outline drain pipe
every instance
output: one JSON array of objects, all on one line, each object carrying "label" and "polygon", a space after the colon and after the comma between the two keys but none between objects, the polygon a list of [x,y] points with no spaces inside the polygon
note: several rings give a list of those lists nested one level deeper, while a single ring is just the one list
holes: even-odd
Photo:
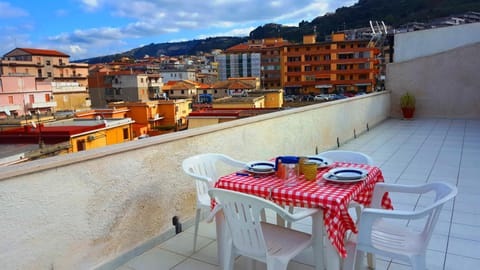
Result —
[{"label": "drain pipe", "polygon": [[177,216],[173,216],[172,221],[173,226],[175,226],[175,233],[178,234],[182,232],[182,225],[179,220]]}]

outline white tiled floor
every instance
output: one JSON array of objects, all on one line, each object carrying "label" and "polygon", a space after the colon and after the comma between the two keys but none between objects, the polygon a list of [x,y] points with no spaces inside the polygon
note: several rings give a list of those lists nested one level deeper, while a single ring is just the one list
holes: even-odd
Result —
[{"label": "white tiled floor", "polygon": [[[361,151],[370,155],[382,170],[386,182],[409,184],[442,181],[448,182],[458,186],[458,196],[444,207],[427,252],[427,269],[432,270],[465,270],[478,269],[480,264],[480,192],[480,165],[480,120],[418,119],[410,121],[390,119],[341,147],[343,149]],[[219,269],[216,253],[215,228],[214,223],[209,224],[204,222],[201,225],[197,252],[192,253],[193,234],[191,228],[184,232],[131,260],[116,270],[150,270],[185,269],[208,270]],[[289,270],[302,270],[313,269],[311,250],[307,250],[289,264]],[[411,208],[423,203],[423,198],[418,201],[407,196],[392,196],[395,208]],[[408,266],[389,261],[385,258],[377,258],[377,270],[395,270],[412,269]],[[245,269],[245,259],[241,257],[236,261],[235,269]],[[262,270],[266,267],[261,263],[256,263],[256,269]],[[299,228],[308,228],[309,223],[295,225]]]}]

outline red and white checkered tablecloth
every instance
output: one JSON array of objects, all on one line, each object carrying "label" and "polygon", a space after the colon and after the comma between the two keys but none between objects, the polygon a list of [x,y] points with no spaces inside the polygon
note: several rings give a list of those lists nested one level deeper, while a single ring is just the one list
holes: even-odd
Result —
[{"label": "red and white checkered tablecloth", "polygon": [[[303,174],[298,178],[297,185],[293,186],[286,186],[285,181],[279,178],[274,174],[263,176],[259,178],[252,176],[243,176],[233,173],[222,177],[216,182],[215,187],[241,192],[257,196],[271,200],[280,205],[291,205],[299,207],[314,208],[319,207],[323,209],[324,221],[327,236],[340,255],[344,258],[346,257],[346,252],[344,244],[345,236],[348,229],[357,234],[357,228],[352,218],[348,212],[348,204],[353,200],[365,206],[369,206],[371,202],[373,194],[373,190],[376,183],[384,181],[383,176],[379,168],[367,165],[336,162],[332,167],[326,167],[318,170],[316,181],[305,181]],[[324,180],[322,175],[334,167],[349,167],[360,168],[368,170],[368,175],[365,181],[351,183],[341,183],[331,182]],[[386,209],[393,209],[390,198],[387,193],[383,196],[382,203],[382,207]]]}]

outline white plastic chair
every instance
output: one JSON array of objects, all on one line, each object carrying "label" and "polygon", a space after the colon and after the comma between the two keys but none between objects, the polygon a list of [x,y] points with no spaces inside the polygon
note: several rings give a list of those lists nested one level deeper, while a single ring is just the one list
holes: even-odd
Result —
[{"label": "white plastic chair", "polygon": [[[457,188],[446,183],[437,182],[420,185],[414,185],[416,186],[381,183],[377,183],[375,187],[371,208],[364,208],[361,214],[359,225],[359,232],[357,237],[348,243],[349,249],[354,254],[349,254],[345,263],[346,269],[361,268],[360,262],[365,252],[373,253],[410,263],[414,270],[422,270],[426,269],[426,264],[425,253],[435,226],[438,220],[441,209],[444,204],[456,196],[457,192]],[[385,192],[394,193],[394,192],[419,194],[434,193],[434,198],[432,203],[420,209],[416,209],[412,211],[398,210],[389,210],[381,209],[381,201]],[[411,221],[415,220],[416,225],[418,221],[423,225],[421,230],[412,228],[407,226],[408,222],[393,222],[396,220]]]},{"label": "white plastic chair", "polygon": [[[362,164],[373,165],[373,159],[368,155],[361,152],[345,150],[331,150],[329,151],[322,152],[318,154],[318,155],[329,159],[334,162],[344,162]],[[356,217],[356,222],[358,223],[359,218],[361,214],[362,206],[356,202],[352,201],[348,207],[355,209]],[[368,256],[368,266],[373,269],[375,268],[375,257],[369,253]]]},{"label": "white plastic chair", "polygon": [[210,198],[207,191],[214,186],[214,184],[218,179],[217,163],[221,162],[227,165],[238,168],[244,168],[246,163],[231,158],[223,154],[215,153],[206,153],[193,156],[186,159],[182,162],[182,167],[185,173],[196,180],[196,188],[197,200],[195,220],[193,251],[196,251],[196,247],[198,230],[202,209],[206,209],[210,210]]},{"label": "white plastic chair", "polygon": [[327,151],[319,153],[318,155],[329,159],[333,161],[344,162],[349,162],[353,163],[364,164],[373,165],[373,159],[369,156],[361,152],[342,150],[330,150],[332,151]]},{"label": "white plastic chair", "polygon": [[213,188],[209,192],[210,196],[216,200],[219,205],[216,210],[223,210],[226,222],[228,238],[232,240],[223,242],[227,246],[223,248],[224,253],[224,257],[218,259],[225,262],[225,269],[233,269],[234,261],[236,255],[241,255],[267,263],[267,270],[277,270],[286,269],[289,261],[312,244],[312,235],[273,224],[269,223],[261,222],[261,211],[269,209],[275,212],[285,220],[293,222],[309,217],[318,212],[318,209],[307,209],[296,214],[292,214],[278,205],[272,202],[259,197],[229,190]]}]

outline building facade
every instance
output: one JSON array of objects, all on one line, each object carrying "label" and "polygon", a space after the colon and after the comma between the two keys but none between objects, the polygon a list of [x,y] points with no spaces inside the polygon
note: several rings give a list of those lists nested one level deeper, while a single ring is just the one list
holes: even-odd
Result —
[{"label": "building facade", "polygon": [[[281,86],[281,48],[284,46],[288,46],[290,43],[280,38],[267,38],[260,40],[250,40],[246,43],[239,44],[231,47],[225,50],[225,56],[246,53],[260,53],[260,74],[259,79],[261,84],[261,88],[268,89],[279,89]],[[221,72],[226,73],[226,70]],[[232,75],[231,77],[236,77]]]},{"label": "building facade", "polygon": [[89,78],[91,103],[93,108],[106,108],[108,103],[115,102],[145,102],[161,98],[163,95],[161,90],[163,86],[162,78],[157,74],[139,74],[128,71],[100,71],[98,72],[91,72]]},{"label": "building facade", "polygon": [[50,114],[54,112],[57,105],[53,98],[52,85],[48,82],[40,82],[36,81],[34,76],[23,74],[17,74],[11,75],[0,76],[0,118],[7,118],[30,117],[33,115],[46,114]]},{"label": "building facade", "polygon": [[379,71],[378,66],[379,62],[377,57],[380,52],[369,40],[345,40],[345,34],[341,33],[332,35],[332,42],[315,43],[315,38],[304,38],[304,43],[282,47],[281,63],[282,65],[282,86],[285,90],[286,94],[306,94],[329,93],[364,92],[371,92],[374,88],[378,79],[378,75]]},{"label": "building facade", "polygon": [[[71,63],[69,60],[70,56],[64,53],[54,50],[37,49],[27,48],[16,48],[4,55],[0,62],[0,75],[28,74],[35,77],[38,82],[49,82],[53,84],[53,97],[59,107],[55,110],[69,110],[84,109],[89,107],[88,86],[88,64],[84,63]],[[75,85],[75,89],[70,86]]]},{"label": "building facade", "polygon": [[164,83],[166,83],[169,81],[185,80],[196,81],[196,70],[194,69],[169,69],[167,70],[160,70],[159,73],[162,78]]},{"label": "building facade", "polygon": [[219,75],[219,80],[223,81],[229,78],[234,77],[261,77],[261,65],[260,67],[261,59],[261,53],[227,53],[216,56],[216,62],[218,63]]}]

